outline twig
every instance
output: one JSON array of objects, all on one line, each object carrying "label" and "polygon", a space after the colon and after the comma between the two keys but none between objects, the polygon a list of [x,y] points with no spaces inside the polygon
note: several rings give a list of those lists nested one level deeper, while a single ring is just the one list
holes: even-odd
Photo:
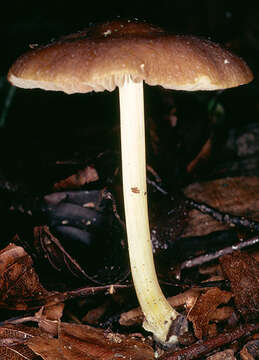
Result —
[{"label": "twig", "polygon": [[198,342],[186,348],[179,350],[175,352],[167,353],[160,357],[160,360],[189,360],[196,359],[207,354],[216,348],[221,347],[241,338],[241,337],[249,335],[251,333],[259,330],[259,323],[255,324],[247,324],[233,330],[229,332],[207,340],[198,341]]},{"label": "twig", "polygon": [[251,231],[259,232],[259,223],[253,220],[247,218],[243,216],[238,216],[222,212],[204,203],[201,203],[189,198],[186,198],[187,204],[203,213],[207,214],[211,216],[218,221],[233,226],[243,227],[250,230]]},{"label": "twig", "polygon": [[[51,292],[40,299],[36,302],[33,298],[25,302],[28,306],[29,310],[34,310],[39,308],[42,306],[46,306],[46,307],[55,305],[65,301],[81,297],[86,297],[97,294],[102,293],[107,294],[111,294],[118,289],[128,288],[132,286],[130,285],[112,284],[114,285],[109,285],[93,287],[85,287],[70,291],[64,292]],[[32,321],[33,317],[25,315],[27,316],[21,318],[19,317],[10,320],[13,323],[19,323],[23,322]],[[16,307],[7,306],[3,303],[0,303],[1,308],[7,308],[13,310],[17,310]],[[0,326],[5,324],[10,321],[3,321],[5,322],[0,322]],[[30,302],[33,304],[30,306]]]},{"label": "twig", "polygon": [[[222,212],[208,205],[189,198],[182,194],[186,204],[191,207],[198,210],[203,213],[211,216],[220,222],[227,224],[231,226],[235,226],[242,227],[251,231],[259,232],[259,222],[250,219],[244,216],[238,216]],[[154,181],[147,178],[147,183],[152,186],[158,191],[162,194],[169,196],[173,201],[173,196],[159,184],[159,185]]]},{"label": "twig", "polygon": [[7,320],[0,322],[0,327],[10,324],[16,324],[14,325],[21,324],[22,324],[26,322],[38,322],[38,318],[37,320],[36,316],[18,316],[20,317],[15,317],[8,320]]},{"label": "twig", "polygon": [[131,284],[127,285],[118,284],[114,284],[112,285],[108,285],[93,287],[89,287],[81,288],[63,293],[62,295],[64,296],[65,300],[71,299],[79,297],[83,297],[91,295],[95,295],[97,293],[103,293],[105,292],[111,294],[117,289],[123,289],[128,288],[132,286]]},{"label": "twig", "polygon": [[242,241],[231,246],[229,246],[219,250],[212,253],[207,253],[204,255],[199,256],[192,259],[186,260],[181,264],[180,269],[182,270],[186,268],[191,268],[196,266],[201,265],[207,262],[209,262],[222,256],[234,252],[232,251],[240,250],[243,248],[247,247],[252,246],[259,243],[259,236],[257,236],[244,241]]},{"label": "twig", "polygon": [[[51,294],[45,298],[45,305],[46,307],[54,305],[74,298],[83,297],[100,293],[106,292],[110,293],[118,288],[124,288],[128,285],[118,285],[114,284],[116,285],[111,285],[95,287],[86,287],[62,293],[56,292]],[[21,324],[27,322],[39,322],[40,318],[35,315],[33,316],[28,315],[16,317],[0,322],[0,327],[8,324]]]},{"label": "twig", "polygon": [[68,268],[74,276],[78,277],[77,273],[74,272],[74,269],[72,269],[71,265],[82,275],[86,278],[92,280],[92,278],[88,276],[76,261],[76,260],[71,257],[69,253],[65,250],[57,238],[50,231],[48,226],[44,226],[42,227],[38,227],[39,231],[39,239],[40,243],[45,255],[50,263],[57,271],[61,271],[52,260],[51,255],[47,248],[46,244],[46,240],[45,238],[46,236],[48,241],[47,244],[52,243],[56,245],[63,255],[63,259]]},{"label": "twig", "polygon": [[168,191],[165,190],[162,186],[158,185],[156,181],[152,180],[148,177],[147,178],[147,183],[152,186],[157,190],[164,195],[169,195]]},{"label": "twig", "polygon": [[125,232],[126,228],[126,225],[124,221],[121,218],[117,210],[116,200],[115,199],[111,192],[107,191],[107,189],[105,188],[102,193],[103,194],[103,198],[107,200],[110,200],[112,204],[112,210],[114,215],[124,230]]}]

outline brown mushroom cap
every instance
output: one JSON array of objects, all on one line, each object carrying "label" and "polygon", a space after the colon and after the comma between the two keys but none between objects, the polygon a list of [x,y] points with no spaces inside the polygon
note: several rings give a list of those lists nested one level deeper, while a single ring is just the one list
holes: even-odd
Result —
[{"label": "brown mushroom cap", "polygon": [[87,29],[81,32],[64,37],[45,46],[35,48],[18,58],[9,71],[8,78],[13,85],[25,88],[40,88],[48,90],[59,90],[68,93],[84,93],[92,91],[114,90],[116,86],[122,86],[126,76],[130,75],[133,81],[138,82],[143,80],[150,85],[160,85],[166,88],[180,90],[211,90],[228,88],[238,86],[250,82],[253,78],[251,71],[244,61],[220,46],[210,41],[191,36],[170,34],[157,27],[141,22],[114,21]]}]

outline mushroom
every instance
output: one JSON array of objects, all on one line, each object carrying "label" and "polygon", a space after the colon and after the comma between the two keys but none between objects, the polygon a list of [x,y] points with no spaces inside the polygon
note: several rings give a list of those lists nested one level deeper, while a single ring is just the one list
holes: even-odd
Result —
[{"label": "mushroom", "polygon": [[247,65],[238,57],[213,42],[192,36],[182,36],[169,34],[160,28],[144,22],[119,20],[97,25],[80,32],[62,38],[47,45],[34,48],[17,59],[9,70],[8,79],[13,85],[24,88],[39,88],[60,91],[70,94],[106,90],[111,91],[119,87],[123,186],[126,225],[131,272],[138,300],[145,317],[144,328],[153,333],[155,339],[162,344],[169,345],[177,342],[180,332],[185,330],[186,324],[180,314],[171,307],[162,292],[157,279],[153,258],[152,246],[150,238],[147,201],[144,118],[143,82],[152,85],[159,85],[165,88],[190,91],[197,90],[213,90],[233,87],[250,82],[253,76]]}]

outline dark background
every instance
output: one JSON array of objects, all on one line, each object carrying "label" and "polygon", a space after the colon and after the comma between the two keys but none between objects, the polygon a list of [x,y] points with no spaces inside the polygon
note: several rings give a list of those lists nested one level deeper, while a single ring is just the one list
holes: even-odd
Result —
[{"label": "dark background", "polygon": [[3,49],[1,59],[1,73],[7,70],[10,64],[17,56],[28,48],[28,44],[48,41],[58,36],[76,31],[95,23],[104,21],[118,17],[143,19],[162,26],[171,31],[179,33],[189,33],[209,37],[216,41],[225,42],[240,39],[243,45],[252,46],[246,42],[257,42],[259,17],[257,2],[248,1],[244,2],[217,0],[184,0],[178,1],[162,0],[158,2],[142,1],[95,1],[75,1],[71,2],[55,1],[30,2],[24,1],[11,1],[5,3],[5,10],[1,12],[1,45]]},{"label": "dark background", "polygon": [[[10,1],[5,3],[5,8],[2,7],[0,27],[1,41],[0,75],[2,83],[0,91],[0,112],[10,88],[4,79],[13,61],[21,54],[28,50],[30,44],[42,44],[63,35],[80,30],[92,24],[120,17],[142,19],[161,26],[170,31],[177,33],[186,33],[201,36],[223,44],[245,59],[255,74],[255,79],[251,84],[235,89],[228,90],[223,97],[223,102],[228,114],[228,122],[230,126],[238,126],[246,122],[258,122],[257,80],[259,51],[259,5],[253,1],[240,2],[233,0],[224,1],[220,0],[183,0],[179,1],[162,0],[154,2],[146,1],[68,1],[36,1],[32,3],[24,1]],[[118,106],[117,92],[67,96],[61,93],[47,92],[40,90],[30,90],[30,91],[17,88],[3,126],[0,130],[0,149],[2,169],[15,177],[30,171],[35,173],[41,171],[41,179],[44,174],[46,160],[67,159],[77,155],[90,156],[106,149],[119,147],[119,138],[110,135],[118,123]],[[189,93],[179,100],[183,118],[189,119],[187,130],[192,133],[191,126],[199,115],[195,115],[196,110],[200,112],[200,106]],[[154,89],[147,91],[146,107],[152,109],[153,100],[161,95]],[[108,136],[102,137],[98,131],[103,128]],[[91,144],[91,155],[89,149],[90,145],[89,138],[94,139],[94,144]],[[205,131],[203,135],[204,141],[209,132]],[[33,183],[38,179],[34,177]]]}]

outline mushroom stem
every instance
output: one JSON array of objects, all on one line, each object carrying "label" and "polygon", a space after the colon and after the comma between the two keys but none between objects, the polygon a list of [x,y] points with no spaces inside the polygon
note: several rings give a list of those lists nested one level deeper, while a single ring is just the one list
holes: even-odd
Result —
[{"label": "mushroom stem", "polygon": [[119,88],[120,100],[121,134],[122,160],[123,186],[126,226],[132,277],[139,302],[145,317],[143,327],[154,334],[156,340],[164,344],[177,342],[177,336],[173,336],[168,340],[168,333],[173,322],[179,314],[170,306],[163,294],[159,285],[156,274],[150,237],[147,200],[146,171],[145,138],[144,104],[143,89],[143,81],[136,83],[128,76],[125,81],[124,85]]}]

